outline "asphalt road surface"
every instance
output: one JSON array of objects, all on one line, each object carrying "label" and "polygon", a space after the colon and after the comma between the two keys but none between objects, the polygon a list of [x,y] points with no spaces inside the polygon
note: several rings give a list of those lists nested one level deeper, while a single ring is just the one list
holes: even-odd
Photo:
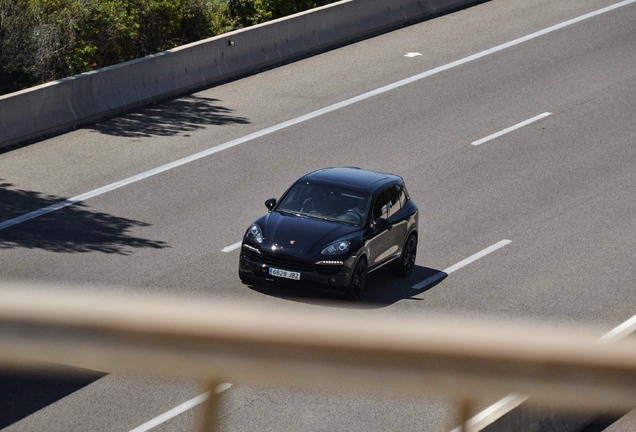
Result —
[{"label": "asphalt road surface", "polygon": [[[482,315],[593,326],[606,332],[636,314],[636,199],[636,2],[521,40],[526,36],[618,3],[614,0],[496,0],[354,44],[0,154],[0,223],[254,133],[249,140],[45,215],[0,230],[0,278],[39,281],[110,286],[114,289],[257,302],[263,307],[284,302],[303,308],[348,308],[355,314],[430,314]],[[248,288],[237,279],[238,250],[223,253],[222,249],[237,242],[251,222],[266,211],[263,201],[278,196],[300,175],[327,166],[354,166],[400,174],[421,211],[417,268],[409,280],[395,280],[386,271],[371,280],[360,304],[354,304],[312,293],[296,293],[273,287]],[[8,431],[131,431],[202,393],[194,383],[174,382],[99,372],[93,377],[59,382],[39,376],[0,375],[0,429]],[[451,402],[431,399],[406,400],[260,388],[237,384],[222,393],[221,423],[225,431],[327,431],[410,430],[449,431],[453,428]],[[418,291],[411,286],[507,238],[510,243]],[[191,431],[199,411],[196,407],[160,423],[153,431]],[[346,100],[351,102],[277,130],[267,129]],[[516,125],[520,127],[477,145],[471,144]],[[349,99],[366,93],[358,102]]]}]

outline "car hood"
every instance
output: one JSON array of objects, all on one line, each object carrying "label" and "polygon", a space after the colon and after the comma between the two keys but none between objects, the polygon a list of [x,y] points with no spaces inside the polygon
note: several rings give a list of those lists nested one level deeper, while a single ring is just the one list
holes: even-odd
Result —
[{"label": "car hood", "polygon": [[264,247],[270,247],[275,245],[280,252],[289,251],[289,252],[318,253],[325,247],[334,242],[358,231],[361,228],[329,221],[283,214],[276,212],[272,212],[260,219],[261,225],[264,230]]}]

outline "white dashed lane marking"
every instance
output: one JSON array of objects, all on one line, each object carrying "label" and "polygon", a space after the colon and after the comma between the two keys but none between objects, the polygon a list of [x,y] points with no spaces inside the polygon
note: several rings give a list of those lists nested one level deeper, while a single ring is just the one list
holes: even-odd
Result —
[{"label": "white dashed lane marking", "polygon": [[222,252],[226,252],[226,253],[234,250],[240,247],[242,243],[242,241],[240,241],[238,242],[233,244],[225,247],[225,248],[222,249]]},{"label": "white dashed lane marking", "polygon": [[455,271],[460,269],[485,256],[511,243],[511,240],[505,239],[471,256],[424,280],[411,287],[414,289],[420,290],[433,283],[449,275]]},{"label": "white dashed lane marking", "polygon": [[[196,406],[206,401],[210,395],[208,391],[178,406],[143,424],[130,431],[131,432],[145,432]],[[230,388],[233,385],[227,382],[217,386],[215,393],[218,394]]]},{"label": "white dashed lane marking", "polygon": [[470,143],[474,146],[477,146],[497,138],[528,125],[551,115],[553,113],[547,112],[527,120],[510,127],[481,139]]}]

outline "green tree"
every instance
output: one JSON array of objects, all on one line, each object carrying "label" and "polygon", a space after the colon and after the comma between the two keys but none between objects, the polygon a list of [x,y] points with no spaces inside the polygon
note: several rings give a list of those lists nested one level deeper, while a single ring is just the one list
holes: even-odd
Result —
[{"label": "green tree", "polygon": [[237,29],[312,8],[329,0],[265,0],[0,0],[0,94],[26,87],[130,60]]},{"label": "green tree", "polygon": [[[229,10],[231,15],[240,27],[245,27],[303,11],[316,7],[317,3],[311,0],[229,0]],[[329,0],[319,0],[320,5],[327,4]]]},{"label": "green tree", "polygon": [[269,0],[229,0],[229,13],[235,20],[238,27],[246,27],[264,22],[270,20],[272,17],[272,13],[268,8]]},{"label": "green tree", "polygon": [[272,14],[272,18],[274,19],[297,13],[303,11],[316,7],[317,5],[314,1],[308,0],[269,0],[269,8]]}]

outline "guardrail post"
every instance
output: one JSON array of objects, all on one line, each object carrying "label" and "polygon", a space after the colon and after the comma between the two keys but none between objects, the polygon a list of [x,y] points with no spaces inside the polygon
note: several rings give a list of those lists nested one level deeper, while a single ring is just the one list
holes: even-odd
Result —
[{"label": "guardrail post", "polygon": [[199,427],[201,432],[218,432],[218,418],[219,406],[218,402],[219,396],[216,391],[217,387],[221,384],[221,380],[211,380],[206,383],[206,389],[209,396],[203,405],[203,412],[200,419],[200,425]]},{"label": "guardrail post", "polygon": [[466,397],[462,397],[464,398],[459,399],[456,406],[459,423],[459,428],[455,430],[457,430],[460,432],[468,432],[469,428],[468,422],[472,411],[472,400]]}]

